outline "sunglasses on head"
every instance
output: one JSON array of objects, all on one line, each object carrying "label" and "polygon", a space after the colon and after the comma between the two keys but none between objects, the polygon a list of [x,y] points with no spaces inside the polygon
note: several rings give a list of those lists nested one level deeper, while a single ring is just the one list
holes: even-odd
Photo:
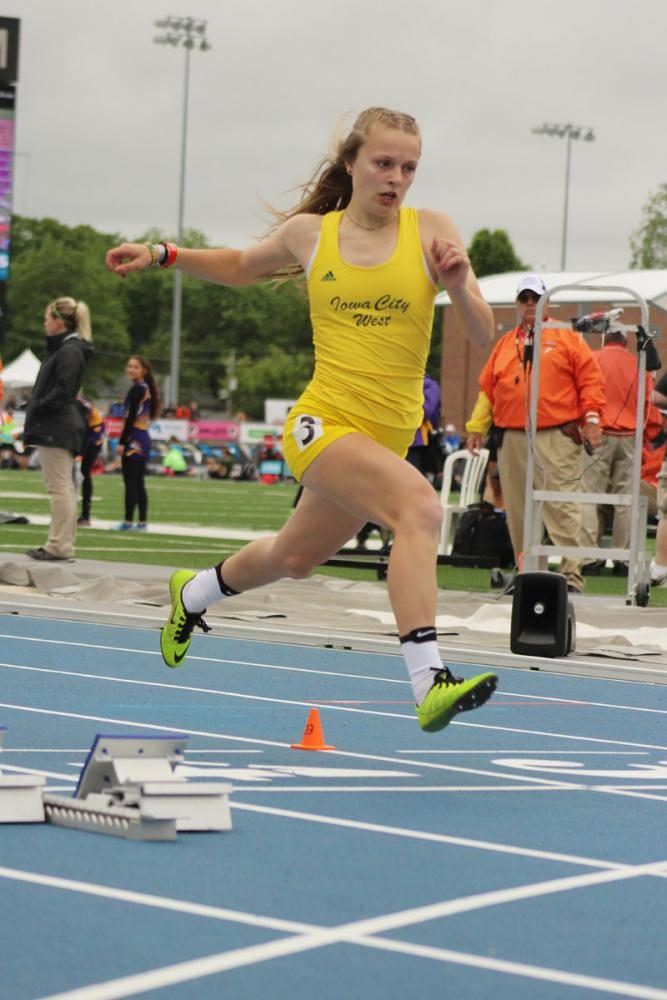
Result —
[{"label": "sunglasses on head", "polygon": [[534,292],[530,291],[522,291],[517,298],[518,302],[525,304],[529,302],[537,303],[541,296]]}]

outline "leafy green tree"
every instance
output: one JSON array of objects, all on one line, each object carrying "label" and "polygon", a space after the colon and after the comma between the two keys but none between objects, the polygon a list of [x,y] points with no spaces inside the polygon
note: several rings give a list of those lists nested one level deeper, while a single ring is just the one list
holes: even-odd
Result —
[{"label": "leafy green tree", "polygon": [[[292,282],[277,285],[271,280],[245,288],[231,288],[201,281],[184,275],[181,331],[180,402],[205,394],[218,398],[227,381],[229,356],[233,353],[238,358],[261,359],[272,344],[288,351],[310,351],[311,333],[306,298]],[[149,271],[124,283],[129,335],[134,349],[142,348],[162,376],[168,373],[170,361],[173,281],[172,273]],[[183,245],[201,248],[209,245],[206,236],[197,230],[187,230],[182,241]],[[140,236],[139,242],[159,242],[171,238],[155,229]]]},{"label": "leafy green tree", "polygon": [[97,255],[101,255],[102,263],[106,250],[124,239],[118,234],[103,234],[86,225],[70,227],[51,218],[37,219],[16,215],[12,216],[11,244],[11,256],[13,264],[18,262],[24,254],[35,250],[40,244],[49,239],[55,241],[60,247],[75,250],[88,250]]},{"label": "leafy green tree", "polygon": [[[96,359],[89,367],[87,379],[112,383],[122,375],[125,360],[131,351],[146,355],[152,362],[161,381],[170,369],[173,273],[150,269],[123,282],[107,270],[103,261],[108,248],[126,240],[122,235],[100,233],[88,226],[69,227],[53,219],[31,219],[18,216],[13,219],[11,276],[8,292],[8,337],[2,353],[7,360],[29,345],[39,356],[44,352],[43,309],[48,302],[65,293],[87,302],[91,310]],[[230,377],[230,358],[234,356],[239,373],[244,409],[262,416],[264,395],[285,395],[288,387],[304,383],[303,370],[309,373],[312,363],[311,332],[307,298],[293,282],[276,283],[268,280],[247,288],[231,288],[199,281],[184,275],[181,344],[181,402],[201,396],[219,398]],[[206,248],[208,240],[199,230],[186,230],[183,245]],[[141,242],[159,242],[171,236],[153,228],[134,240]],[[267,388],[263,391],[258,378],[266,376]],[[275,366],[281,376],[270,374]]]},{"label": "leafy green tree", "polygon": [[11,273],[8,288],[8,331],[3,353],[9,359],[28,346],[39,355],[43,354],[44,335],[43,316],[45,306],[60,295],[68,295],[86,302],[90,308],[96,356],[88,369],[87,379],[110,381],[116,376],[115,365],[108,360],[119,352],[126,354],[129,344],[126,329],[126,316],[120,284],[104,266],[104,251],[119,237],[98,233],[86,225],[71,229],[53,220],[35,220],[17,218],[13,232]]},{"label": "leafy green tree", "polygon": [[651,194],[642,211],[642,221],[638,229],[633,235],[630,242],[632,253],[630,268],[657,269],[667,268],[667,184],[663,183],[655,193]]},{"label": "leafy green tree", "polygon": [[501,229],[492,230],[482,229],[475,233],[468,249],[468,254],[477,277],[481,277],[513,271],[527,270],[530,266],[525,264],[517,257],[510,239],[506,231]]},{"label": "leafy green tree", "polygon": [[288,399],[296,398],[303,390],[312,374],[313,362],[312,353],[290,352],[271,345],[260,360],[244,357],[237,360],[235,370],[237,386],[232,395],[230,402],[233,411],[241,410],[253,419],[263,420],[265,398],[275,398]]}]

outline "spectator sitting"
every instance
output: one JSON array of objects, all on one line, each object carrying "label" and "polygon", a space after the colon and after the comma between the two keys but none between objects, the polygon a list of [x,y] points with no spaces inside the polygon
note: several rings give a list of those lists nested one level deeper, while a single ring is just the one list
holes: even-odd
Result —
[{"label": "spectator sitting", "polygon": [[277,445],[277,441],[274,435],[265,435],[263,441],[263,447],[260,456],[260,461],[277,460],[281,461],[283,458],[282,454]]},{"label": "spectator sitting", "polygon": [[191,417],[191,410],[186,404],[182,404],[177,407],[175,415],[177,419],[182,419],[189,420]]},{"label": "spectator sitting", "polygon": [[206,459],[206,472],[209,479],[229,479],[229,466],[223,461],[217,461],[219,459],[211,457]]},{"label": "spectator sitting", "polygon": [[169,450],[164,456],[162,462],[162,474],[167,475],[182,475],[187,474],[187,463],[184,455],[177,438],[173,437],[168,441]]},{"label": "spectator sitting", "polygon": [[13,407],[8,403],[7,407],[4,411],[0,410],[0,468],[16,468],[20,467],[20,462],[18,458],[19,453],[16,443],[19,433],[13,414]]},{"label": "spectator sitting", "polygon": [[201,413],[198,401],[190,401],[190,421],[199,421],[201,418]]},{"label": "spectator sitting", "polygon": [[125,410],[123,401],[118,397],[110,406],[108,412],[108,416],[118,418],[123,418],[125,414]]}]

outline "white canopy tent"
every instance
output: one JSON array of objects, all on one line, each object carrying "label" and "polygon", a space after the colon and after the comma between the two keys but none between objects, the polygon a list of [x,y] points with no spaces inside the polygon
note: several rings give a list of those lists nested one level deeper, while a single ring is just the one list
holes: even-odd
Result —
[{"label": "white canopy tent", "polygon": [[[627,288],[639,295],[649,304],[667,312],[667,269],[657,270],[634,270],[614,272],[539,272],[548,289],[564,285],[593,285],[605,287],[616,286]],[[516,291],[519,281],[528,272],[522,271],[488,276],[478,280],[485,300],[490,306],[512,306],[516,300]],[[555,294],[551,300],[554,304],[583,304],[609,301],[611,295],[602,291],[594,291],[572,289]],[[612,292],[613,304],[636,304],[632,297]],[[436,297],[436,305],[447,305],[451,302],[445,291]]]},{"label": "white canopy tent", "polygon": [[33,387],[40,367],[40,361],[30,349],[25,349],[17,358],[6,366],[0,374],[0,378],[6,390],[14,390]]}]

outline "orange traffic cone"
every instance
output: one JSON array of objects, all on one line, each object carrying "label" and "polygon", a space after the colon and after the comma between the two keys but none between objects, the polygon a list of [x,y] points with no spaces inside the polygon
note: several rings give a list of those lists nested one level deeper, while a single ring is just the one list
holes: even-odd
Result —
[{"label": "orange traffic cone", "polygon": [[324,739],[323,732],[318,710],[314,708],[310,710],[302,739],[302,743],[295,744],[291,744],[291,749],[310,750],[335,750],[335,747],[324,743]]}]

